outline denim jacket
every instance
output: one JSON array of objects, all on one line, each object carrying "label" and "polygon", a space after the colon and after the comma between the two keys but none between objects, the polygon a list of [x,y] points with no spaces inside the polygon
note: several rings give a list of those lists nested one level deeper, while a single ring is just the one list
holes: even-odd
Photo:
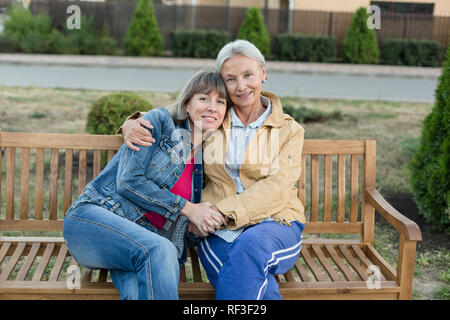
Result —
[{"label": "denim jacket", "polygon": [[[150,131],[156,141],[149,147],[139,146],[141,150],[137,152],[129,149],[124,143],[116,154],[98,176],[87,185],[78,199],[73,204],[70,209],[87,202],[99,205],[120,216],[139,224],[149,230],[166,237],[173,242],[178,251],[178,256],[180,265],[185,263],[187,256],[186,246],[192,246],[200,239],[187,232],[187,218],[179,215],[186,202],[184,198],[169,191],[175,184],[185,168],[185,159],[188,159],[191,151],[189,118],[182,125],[176,125],[168,111],[163,108],[157,108],[146,113],[143,118],[150,122],[153,127]],[[193,175],[191,203],[200,203],[201,196],[203,173],[203,166],[196,154]],[[162,229],[158,230],[143,216],[149,210],[157,213],[168,219]]]}]

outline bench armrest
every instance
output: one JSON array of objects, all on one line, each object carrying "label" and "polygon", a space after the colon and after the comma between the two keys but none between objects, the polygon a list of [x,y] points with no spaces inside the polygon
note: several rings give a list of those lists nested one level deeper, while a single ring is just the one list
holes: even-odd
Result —
[{"label": "bench armrest", "polygon": [[381,214],[397,231],[404,235],[406,240],[415,241],[421,241],[422,239],[421,233],[420,229],[417,224],[399,212],[389,204],[383,196],[374,188],[367,188],[365,191],[367,202],[375,208],[375,210]]}]

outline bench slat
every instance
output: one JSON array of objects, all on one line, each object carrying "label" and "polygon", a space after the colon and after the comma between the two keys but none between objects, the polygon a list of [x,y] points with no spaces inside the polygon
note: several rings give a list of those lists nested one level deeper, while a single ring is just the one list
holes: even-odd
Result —
[{"label": "bench slat", "polygon": [[55,243],[48,243],[46,247],[45,251],[33,276],[32,281],[41,281],[44,272],[49,262],[55,247]]},{"label": "bench slat", "polygon": [[348,269],[339,256],[331,244],[325,244],[325,247],[331,257],[340,270],[348,281],[355,281],[357,280],[353,273]]},{"label": "bench slat", "polygon": [[193,275],[194,282],[202,282],[201,270],[200,265],[198,254],[195,248],[190,248],[189,251],[190,251],[190,255],[192,267]]},{"label": "bench slat", "polygon": [[330,222],[331,220],[332,195],[332,176],[333,172],[332,161],[332,155],[327,154],[326,156],[325,154],[324,167],[324,210],[323,208],[324,213],[324,217],[323,221],[326,222]]},{"label": "bench slat", "polygon": [[6,169],[7,167],[6,176],[6,219],[10,220],[14,220],[14,204],[15,182],[15,168],[16,148],[7,148],[7,158]]},{"label": "bench slat", "polygon": [[20,200],[20,219],[28,219],[29,207],[29,178],[30,156],[30,150],[27,148],[22,149],[21,173],[21,177]]},{"label": "bench slat", "polygon": [[345,221],[345,208],[346,198],[345,200],[346,192],[346,155],[338,155],[338,164],[337,171],[338,175],[337,200],[337,217],[336,221],[340,223]]},{"label": "bench slat", "polygon": [[301,173],[298,184],[298,196],[302,204],[305,205],[306,195],[306,156],[304,155],[302,155],[301,159],[302,164]]},{"label": "bench slat", "polygon": [[4,242],[2,245],[1,249],[0,250],[0,263],[2,263],[2,262],[6,256],[8,251],[11,246],[11,242]]},{"label": "bench slat", "polygon": [[[351,246],[353,250],[358,257],[358,258],[365,266],[367,268],[372,265],[374,265],[364,253],[359,246],[360,245],[353,245]],[[386,280],[386,279],[381,272],[381,280]]]},{"label": "bench slat", "polygon": [[34,244],[33,242],[31,249],[26,258],[15,280],[16,281],[21,281],[25,280],[25,278],[36,257],[38,252],[41,245],[40,243],[36,242]]},{"label": "bench slat", "polygon": [[66,244],[62,244],[57,257],[54,265],[50,274],[49,281],[57,281],[60,273],[64,264],[68,251]]},{"label": "bench slat", "polygon": [[308,246],[304,246],[301,251],[301,254],[305,262],[312,272],[317,281],[322,281],[320,282],[326,281],[321,271],[320,271],[310,255],[308,251]]},{"label": "bench slat", "polygon": [[73,159],[73,150],[71,149],[67,149],[65,155],[65,163],[64,184],[64,216],[70,207],[72,203],[72,181]]},{"label": "bench slat", "polygon": [[17,247],[7,265],[0,275],[0,281],[8,279],[11,273],[18,262],[26,246],[26,243],[22,242],[20,242]]},{"label": "bench slat", "polygon": [[341,279],[339,276],[330,264],[327,259],[324,255],[320,246],[316,244],[315,243],[312,247],[313,251],[323,267],[326,271],[332,280],[333,281],[340,281]]},{"label": "bench slat", "polygon": [[303,282],[310,282],[311,280],[311,279],[307,274],[306,270],[300,262],[301,261],[297,261],[294,266],[300,277]]},{"label": "bench slat", "polygon": [[44,149],[40,148],[36,150],[36,158],[35,181],[35,217],[33,217],[37,220],[43,220],[43,192],[44,170]]},{"label": "bench slat", "polygon": [[58,153],[59,155],[58,149],[51,149],[50,172],[49,182],[50,182],[49,211],[49,220],[57,220],[57,209],[58,187]]},{"label": "bench slat", "polygon": [[350,217],[350,222],[356,222],[358,218],[359,192],[359,172],[358,174],[359,168],[359,156],[357,155],[351,155],[351,173],[350,171],[351,177],[350,175],[351,183],[351,188],[350,192],[351,196]]},{"label": "bench slat", "polygon": [[107,282],[108,270],[106,269],[100,269],[98,281],[96,282],[105,283]]},{"label": "bench slat", "polygon": [[345,245],[338,245],[338,247],[341,252],[345,258],[348,263],[353,267],[358,274],[362,280],[366,281],[368,277],[367,273],[363,270],[359,263],[356,261],[348,250]]},{"label": "bench slat", "polygon": [[318,220],[319,198],[319,156],[315,154],[311,156],[311,198],[310,221],[312,222],[317,222]]},{"label": "bench slat", "polygon": [[79,154],[78,169],[78,195],[80,195],[86,185],[87,181],[86,173],[87,161],[87,155],[86,150],[80,150]]},{"label": "bench slat", "polygon": [[96,150],[94,151],[93,166],[93,179],[100,173],[101,169],[101,150]]}]

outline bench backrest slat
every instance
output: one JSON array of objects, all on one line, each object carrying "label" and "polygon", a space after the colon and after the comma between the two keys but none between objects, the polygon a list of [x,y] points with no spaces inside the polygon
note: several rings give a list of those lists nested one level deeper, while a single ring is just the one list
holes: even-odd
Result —
[{"label": "bench backrest slat", "polygon": [[[105,159],[110,160],[122,143],[121,137],[114,136],[71,134],[18,133],[0,131],[0,147],[6,151],[6,155],[0,155],[0,169],[2,173],[0,181],[0,230],[46,230],[61,231],[64,216],[71,204],[82,191],[86,184],[99,174],[105,164]],[[369,240],[373,235],[371,222],[373,218],[371,208],[363,205],[362,191],[365,183],[375,184],[375,139],[363,140],[305,140],[303,149],[302,170],[298,183],[298,196],[305,205],[305,213],[307,220],[306,233],[351,233],[360,234]]]}]

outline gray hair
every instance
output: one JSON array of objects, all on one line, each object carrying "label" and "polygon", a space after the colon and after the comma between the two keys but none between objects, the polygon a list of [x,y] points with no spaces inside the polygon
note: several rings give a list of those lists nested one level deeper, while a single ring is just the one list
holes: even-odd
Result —
[{"label": "gray hair", "polygon": [[191,98],[196,94],[201,93],[207,94],[216,89],[219,93],[220,97],[227,100],[227,107],[231,104],[227,92],[226,87],[220,74],[220,73],[210,70],[201,70],[192,76],[180,93],[175,103],[166,107],[166,108],[172,116],[174,122],[179,123],[184,121],[187,119],[188,115],[186,111],[186,106]]},{"label": "gray hair", "polygon": [[220,51],[217,56],[216,61],[216,71],[220,72],[223,64],[226,60],[238,54],[245,56],[258,62],[261,68],[265,68],[265,58],[257,47],[249,41],[245,40],[238,39],[225,45]]}]

